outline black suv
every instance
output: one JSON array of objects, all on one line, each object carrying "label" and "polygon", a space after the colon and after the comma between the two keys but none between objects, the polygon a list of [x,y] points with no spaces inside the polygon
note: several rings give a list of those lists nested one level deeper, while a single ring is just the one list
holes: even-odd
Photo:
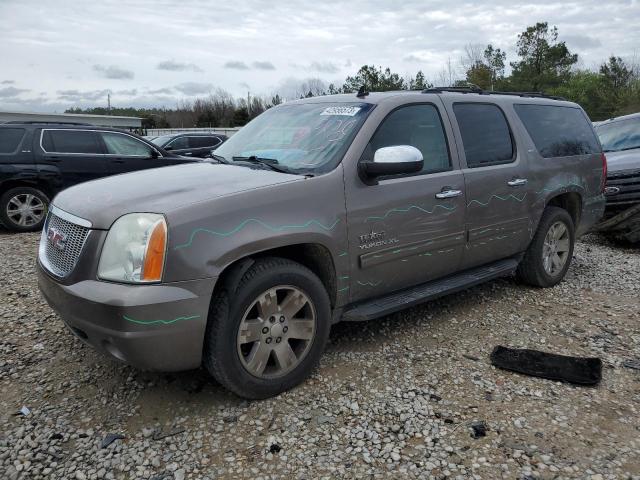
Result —
[{"label": "black suv", "polygon": [[[138,136],[122,130],[83,124],[51,123],[26,123],[9,122],[0,125],[0,222],[11,231],[34,231],[42,228],[49,201],[58,192],[72,185],[98,178],[121,173],[194,161],[189,158],[170,153]],[[87,199],[87,201],[100,201],[100,199]]]},{"label": "black suv", "polygon": [[151,140],[154,144],[166,150],[176,154],[203,158],[212,156],[210,152],[227,140],[227,136],[220,134],[189,132],[184,133],[173,134],[156,137]]}]

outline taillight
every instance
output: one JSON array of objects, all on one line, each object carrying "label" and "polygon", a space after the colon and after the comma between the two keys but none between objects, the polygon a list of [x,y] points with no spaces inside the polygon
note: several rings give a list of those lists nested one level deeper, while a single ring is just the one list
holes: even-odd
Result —
[{"label": "taillight", "polygon": [[606,156],[604,152],[601,153],[602,165],[602,176],[601,185],[600,187],[601,193],[604,193],[606,185],[607,179],[608,168],[607,167],[607,161]]}]

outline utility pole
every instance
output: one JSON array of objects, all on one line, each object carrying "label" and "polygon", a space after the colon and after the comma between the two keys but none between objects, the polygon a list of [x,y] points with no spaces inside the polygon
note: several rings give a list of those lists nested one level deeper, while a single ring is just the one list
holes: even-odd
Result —
[{"label": "utility pole", "polygon": [[111,113],[111,108],[110,97],[110,93],[108,93],[108,115],[112,114]]},{"label": "utility pole", "polygon": [[247,95],[247,111],[249,117],[250,115],[250,93],[248,90]]}]

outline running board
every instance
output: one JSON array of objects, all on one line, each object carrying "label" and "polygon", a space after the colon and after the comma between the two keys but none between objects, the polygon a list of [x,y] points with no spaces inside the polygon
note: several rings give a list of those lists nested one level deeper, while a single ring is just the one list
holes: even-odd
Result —
[{"label": "running board", "polygon": [[391,314],[404,309],[453,293],[458,292],[487,281],[512,274],[516,269],[519,262],[515,259],[506,259],[487,265],[475,268],[437,280],[396,292],[383,297],[357,304],[343,313],[342,321],[350,321],[354,322],[370,320]]}]

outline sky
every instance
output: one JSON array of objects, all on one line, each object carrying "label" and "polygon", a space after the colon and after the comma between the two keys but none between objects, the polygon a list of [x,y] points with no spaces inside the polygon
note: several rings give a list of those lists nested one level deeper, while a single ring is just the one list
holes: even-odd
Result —
[{"label": "sky", "polygon": [[296,87],[309,78],[340,85],[364,63],[385,66],[406,77],[420,70],[433,82],[448,62],[457,69],[466,45],[490,43],[507,51],[507,61],[514,61],[517,35],[540,20],[556,26],[571,51],[579,54],[581,67],[595,68],[612,54],[628,59],[640,57],[640,0],[589,0],[569,2],[542,0],[531,2],[496,0],[489,2],[453,2],[422,0],[319,1],[281,0],[274,2],[247,0],[216,2],[200,0],[0,0],[0,111],[61,112],[70,107],[106,106],[108,92],[113,106],[159,107],[174,108],[178,102],[208,95],[220,88],[239,98],[250,95],[270,96],[277,92],[286,97],[295,94]]}]

